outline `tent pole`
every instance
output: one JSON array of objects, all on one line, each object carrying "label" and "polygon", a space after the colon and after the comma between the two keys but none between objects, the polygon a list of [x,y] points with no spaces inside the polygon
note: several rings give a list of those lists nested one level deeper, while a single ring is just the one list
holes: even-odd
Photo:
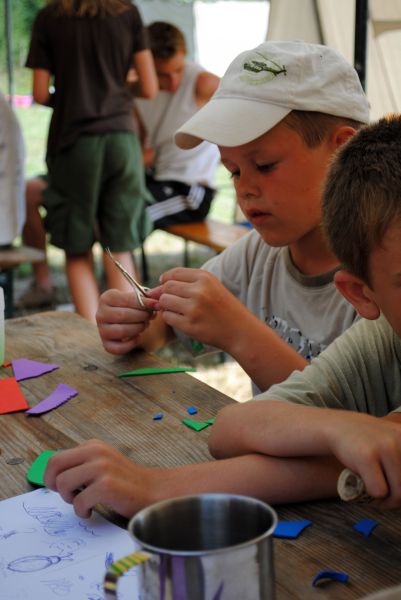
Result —
[{"label": "tent pole", "polygon": [[5,0],[4,4],[5,14],[5,29],[6,51],[7,72],[8,82],[8,91],[11,105],[15,104],[14,103],[15,90],[14,71],[13,67],[12,44],[12,13],[10,0]]},{"label": "tent pole", "polygon": [[358,74],[362,86],[365,91],[366,87],[366,70],[367,38],[368,8],[368,0],[356,0],[355,9],[355,28],[354,51],[354,66]]}]

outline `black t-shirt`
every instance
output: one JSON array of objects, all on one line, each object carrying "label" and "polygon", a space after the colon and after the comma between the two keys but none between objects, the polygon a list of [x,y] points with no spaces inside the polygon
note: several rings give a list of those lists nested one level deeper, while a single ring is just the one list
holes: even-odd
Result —
[{"label": "black t-shirt", "polygon": [[132,97],[126,83],[127,72],[132,65],[133,54],[148,47],[145,30],[137,8],[127,1],[127,10],[116,16],[77,17],[57,16],[55,5],[50,5],[40,11],[35,19],[30,48],[26,64],[28,68],[49,70],[54,77],[55,94],[53,100],[53,113],[49,130],[47,153],[51,156],[71,144],[81,134],[88,133],[97,134],[118,131],[133,131],[132,104]]}]

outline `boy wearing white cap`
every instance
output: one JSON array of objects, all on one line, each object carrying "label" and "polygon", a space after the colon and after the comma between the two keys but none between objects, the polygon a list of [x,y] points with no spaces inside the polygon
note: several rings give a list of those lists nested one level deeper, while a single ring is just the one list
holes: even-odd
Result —
[{"label": "boy wearing white cap", "polygon": [[105,348],[112,353],[125,353],[137,346],[152,351],[177,335],[189,344],[191,339],[222,349],[232,355],[250,375],[257,391],[283,380],[295,369],[301,369],[355,321],[357,313],[335,288],[332,278],[339,264],[328,248],[321,230],[321,188],[331,156],[360,126],[368,121],[368,103],[354,69],[336,52],[328,47],[300,42],[265,42],[253,50],[242,53],[232,62],[212,99],[177,131],[175,141],[181,148],[191,148],[206,140],[219,146],[222,162],[232,174],[240,207],[255,229],[247,236],[205,264],[203,270],[176,268],[162,275],[160,287],[153,290],[146,301],[147,308],[158,311],[156,319],[150,320],[151,313],[140,310],[133,295],[110,290],[103,294],[97,314],[99,330]]}]

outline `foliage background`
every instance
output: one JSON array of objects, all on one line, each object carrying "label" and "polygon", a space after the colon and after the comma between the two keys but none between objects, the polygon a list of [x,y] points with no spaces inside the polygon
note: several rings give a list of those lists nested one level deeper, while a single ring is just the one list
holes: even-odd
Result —
[{"label": "foliage background", "polygon": [[[31,32],[32,24],[37,12],[44,4],[44,0],[11,0],[12,14],[13,60],[15,67],[22,67],[26,59]],[[6,50],[5,27],[0,28],[0,60],[2,65],[6,65]],[[0,22],[5,24],[5,3],[1,1],[0,8]]]}]

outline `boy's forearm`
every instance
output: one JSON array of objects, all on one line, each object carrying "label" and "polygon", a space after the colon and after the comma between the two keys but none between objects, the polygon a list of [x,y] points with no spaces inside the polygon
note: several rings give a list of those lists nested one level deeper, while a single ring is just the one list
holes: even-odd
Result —
[{"label": "boy's forearm", "polygon": [[331,422],[345,412],[293,404],[289,402],[270,400],[256,400],[250,402],[234,404],[226,407],[220,412],[212,429],[209,441],[209,449],[213,456],[220,459],[252,453],[260,453],[269,456],[285,457],[304,456],[325,456],[331,454],[328,431],[332,429]]},{"label": "boy's forearm", "polygon": [[154,478],[158,480],[157,487],[153,486],[152,502],[176,496],[203,493],[229,493],[253,496],[273,504],[309,500],[335,496],[337,479],[342,467],[334,458],[323,457],[301,458],[276,458],[254,454],[208,463],[186,465],[171,469],[155,469]]},{"label": "boy's forearm", "polygon": [[249,313],[246,318],[236,325],[228,342],[229,347],[225,349],[241,366],[260,389],[264,391],[274,384],[282,382],[295,370],[301,370],[307,366],[308,362],[276,334],[271,328]]}]

